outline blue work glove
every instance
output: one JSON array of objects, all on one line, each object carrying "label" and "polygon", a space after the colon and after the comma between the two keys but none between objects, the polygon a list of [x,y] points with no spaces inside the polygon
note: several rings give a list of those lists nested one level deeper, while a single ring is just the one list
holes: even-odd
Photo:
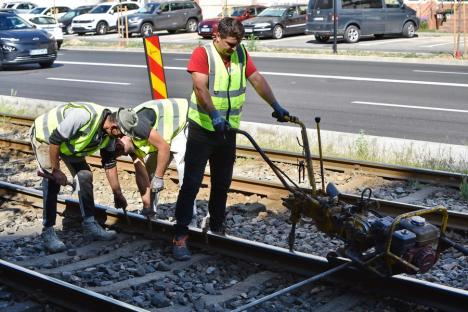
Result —
[{"label": "blue work glove", "polygon": [[274,110],[273,114],[272,112],[272,117],[276,118],[278,122],[285,122],[289,121],[285,118],[286,116],[288,117],[290,116],[288,111],[279,105],[279,103],[275,101],[272,105],[271,105]]},{"label": "blue work glove", "polygon": [[221,117],[221,116],[217,110],[212,110],[214,111],[210,112],[210,116],[212,120],[212,124],[216,132],[220,133],[224,133],[224,132],[229,130],[230,129],[230,125],[228,121],[225,118]]}]

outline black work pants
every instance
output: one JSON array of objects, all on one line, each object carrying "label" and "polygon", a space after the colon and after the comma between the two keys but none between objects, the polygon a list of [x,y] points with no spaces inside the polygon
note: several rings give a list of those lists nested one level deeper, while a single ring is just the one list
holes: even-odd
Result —
[{"label": "black work pants", "polygon": [[201,128],[197,125],[190,123],[189,126],[185,158],[185,170],[184,179],[178,197],[176,207],[176,223],[175,228],[176,236],[184,235],[188,233],[188,228],[193,216],[193,203],[199,191],[203,177],[205,168],[208,160],[210,165],[211,185],[209,204],[210,222],[210,228],[215,231],[220,229],[223,225],[225,217],[227,195],[232,179],[234,160],[235,162],[236,138],[236,134],[232,132],[228,132],[221,134],[209,131]]},{"label": "black work pants", "polygon": [[[91,217],[94,216],[94,211],[93,180],[92,173],[89,166],[86,162],[84,158],[77,158],[73,159],[63,159],[63,160],[73,176],[73,177],[77,176],[78,183],[77,188],[79,188],[78,194],[81,213],[83,218]],[[57,199],[60,189],[60,185],[55,182],[55,181],[45,178],[43,180],[43,225],[46,227],[54,226],[56,222],[57,206]]]}]

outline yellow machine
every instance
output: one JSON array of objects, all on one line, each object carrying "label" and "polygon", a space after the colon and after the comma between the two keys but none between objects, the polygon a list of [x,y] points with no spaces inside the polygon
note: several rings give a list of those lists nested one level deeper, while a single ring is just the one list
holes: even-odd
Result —
[{"label": "yellow machine", "polygon": [[[303,146],[307,172],[311,187],[311,191],[302,189],[295,183],[270,160],[249,134],[241,130],[234,130],[247,137],[283,184],[290,192],[289,196],[283,199],[283,205],[291,211],[290,219],[292,226],[289,236],[289,247],[292,252],[294,248],[296,224],[304,217],[313,219],[315,226],[321,231],[332,237],[340,238],[344,243],[344,247],[330,253],[329,257],[343,257],[351,259],[355,265],[375,273],[380,276],[390,276],[404,272],[410,274],[423,273],[427,271],[436,263],[440,253],[448,247],[454,247],[468,255],[467,249],[450,241],[445,235],[448,218],[447,209],[442,207],[430,208],[400,215],[396,217],[383,216],[377,212],[378,202],[371,199],[372,193],[371,189],[367,188],[362,192],[359,204],[351,204],[341,200],[339,192],[331,182],[325,189],[323,177],[323,165],[320,138],[320,118],[316,118],[319,142],[320,160],[322,175],[322,190],[316,190],[312,161],[305,125],[296,117],[290,116],[289,122],[297,124],[301,127]],[[427,222],[424,217],[431,214],[441,215],[441,228]]]}]

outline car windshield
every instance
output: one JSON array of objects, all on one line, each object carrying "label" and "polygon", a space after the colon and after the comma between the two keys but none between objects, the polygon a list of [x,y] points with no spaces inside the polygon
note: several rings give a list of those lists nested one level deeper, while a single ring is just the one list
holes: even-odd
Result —
[{"label": "car windshield", "polygon": [[47,8],[45,7],[38,7],[34,9],[29,12],[31,14],[40,14]]},{"label": "car windshield", "polygon": [[158,7],[159,9],[160,4],[158,3],[151,3],[147,4],[143,7],[138,10],[137,13],[153,13]]},{"label": "car windshield", "polygon": [[228,15],[231,16],[241,16],[245,13],[246,9],[247,8],[241,7],[233,7],[228,11]]},{"label": "car windshield", "polygon": [[0,16],[0,31],[4,30],[8,30],[27,29],[32,28],[28,23],[19,17],[17,16]]},{"label": "car windshield", "polygon": [[66,19],[73,18],[76,14],[77,16],[78,11],[76,10],[72,10],[70,11],[69,11],[65,14],[63,15],[62,19]]},{"label": "car windshield", "polygon": [[35,24],[42,25],[52,24],[56,24],[56,22],[54,18],[53,17],[41,16],[39,17],[35,17],[30,19],[31,22]]},{"label": "car windshield", "polygon": [[91,14],[99,14],[106,13],[111,7],[111,5],[100,5],[96,7],[89,12]]},{"label": "car windshield", "polygon": [[282,7],[278,8],[270,7],[261,12],[258,16],[278,17],[280,17],[283,15],[286,10],[286,8]]}]

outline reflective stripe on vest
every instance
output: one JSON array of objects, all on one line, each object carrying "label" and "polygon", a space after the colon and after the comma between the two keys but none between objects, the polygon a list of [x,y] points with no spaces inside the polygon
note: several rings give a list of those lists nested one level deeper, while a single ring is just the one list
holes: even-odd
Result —
[{"label": "reflective stripe on vest", "polygon": [[[236,51],[231,56],[231,60],[229,71],[226,67],[221,57],[212,43],[204,46],[208,57],[209,69],[209,90],[214,107],[219,111],[220,115],[229,121],[232,128],[239,128],[242,108],[245,101],[246,81],[245,69],[246,55],[245,48],[240,44],[236,47]],[[189,108],[189,118],[207,130],[214,131],[209,114],[198,104],[195,92],[192,92],[191,101]]]},{"label": "reflective stripe on vest", "polygon": [[[156,116],[155,122],[152,126],[163,138],[168,144],[171,144],[173,138],[182,131],[186,124],[188,111],[188,101],[185,99],[172,99],[152,100],[141,104],[133,109],[137,113],[146,108],[154,111]],[[144,157],[146,154],[157,151],[157,148],[150,144],[147,139],[141,139],[134,137],[132,140],[136,148],[135,154],[139,157]]]},{"label": "reflective stripe on vest", "polygon": [[78,108],[85,109],[89,114],[89,119],[87,123],[80,128],[74,136],[65,142],[61,143],[60,148],[60,153],[69,156],[76,156],[80,157],[92,154],[96,151],[106,146],[109,141],[109,137],[103,133],[100,136],[98,132],[100,130],[105,108],[93,103],[76,103],[76,102],[59,106],[42,115],[37,118],[34,123],[36,131],[36,138],[39,142],[43,142],[49,144],[49,140],[52,133],[64,119],[65,111],[72,108]]}]

